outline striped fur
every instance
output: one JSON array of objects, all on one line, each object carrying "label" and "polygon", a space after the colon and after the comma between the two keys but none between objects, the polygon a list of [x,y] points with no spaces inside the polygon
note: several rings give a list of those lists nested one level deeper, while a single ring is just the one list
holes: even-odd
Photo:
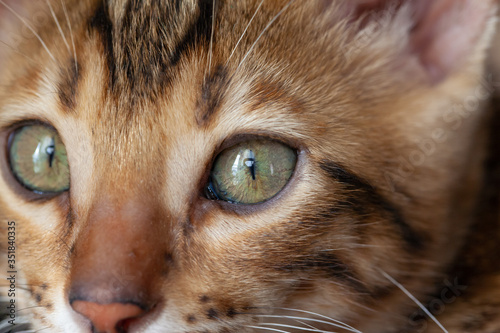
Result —
[{"label": "striped fur", "polygon": [[[492,88],[484,74],[484,58],[494,30],[495,6],[489,0],[470,13],[471,38],[444,63],[431,48],[450,39],[445,33],[437,43],[424,31],[433,24],[414,13],[427,10],[411,1],[389,2],[308,1],[108,0],[52,0],[27,3],[22,14],[29,19],[40,40],[18,20],[3,21],[10,31],[24,31],[27,37],[16,38],[2,26],[0,36],[14,48],[0,46],[0,149],[5,157],[10,132],[22,122],[34,120],[50,124],[59,132],[68,152],[71,174],[71,190],[57,196],[38,196],[17,184],[4,157],[0,162],[0,234],[3,254],[7,220],[17,222],[18,309],[39,331],[92,333],[91,322],[70,307],[76,299],[105,304],[116,302],[139,304],[145,313],[115,332],[162,332],[183,333],[263,332],[274,328],[286,332],[349,331],[347,324],[362,332],[438,332],[436,324],[387,277],[392,277],[426,305],[451,332],[495,332],[500,329],[497,289],[500,280],[494,267],[481,271],[481,278],[471,273],[499,247],[493,242],[491,253],[474,252],[486,242],[470,230],[499,228],[495,223],[482,228],[476,221],[494,221],[497,217],[481,218],[477,202],[490,188],[482,185],[496,172],[482,168],[488,153],[489,96]],[[207,199],[203,191],[215,155],[242,137],[266,137],[286,143],[298,151],[298,163],[292,179],[277,196],[262,204],[245,206]],[[452,12],[473,2],[442,0],[443,8],[427,15],[446,16],[441,26],[453,19]],[[3,7],[0,16],[14,15]],[[443,311],[432,308],[434,303],[446,307]]]}]

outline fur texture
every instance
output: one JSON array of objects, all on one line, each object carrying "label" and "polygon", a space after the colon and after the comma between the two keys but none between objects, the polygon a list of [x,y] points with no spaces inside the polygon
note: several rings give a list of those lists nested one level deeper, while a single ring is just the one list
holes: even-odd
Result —
[{"label": "fur texture", "polygon": [[[249,332],[350,331],[346,324],[362,332],[439,332],[439,327],[395,284],[396,280],[424,304],[450,332],[499,332],[500,281],[495,258],[498,198],[486,185],[497,171],[489,138],[491,81],[484,73],[485,55],[495,28],[495,6],[492,1],[452,0],[432,1],[253,1],[49,0],[12,8],[13,1],[2,2],[2,40],[10,46],[0,46],[0,149],[5,157],[11,131],[26,121],[40,121],[56,128],[67,149],[71,175],[70,191],[48,197],[29,192],[14,180],[7,157],[0,160],[0,212],[2,253],[6,253],[7,221],[16,222],[17,308],[36,328],[54,332],[113,332]],[[277,196],[261,204],[248,206],[208,199],[203,193],[214,158],[223,149],[246,137],[266,137],[283,142],[297,150],[298,162],[292,179]],[[139,305],[140,315],[130,312],[108,328],[97,328],[96,321],[111,320],[113,311],[98,306],[113,304]],[[77,301],[93,303],[92,313],[75,305]],[[97,319],[101,309],[108,319]],[[17,21],[14,12],[27,19]],[[493,161],[485,170],[484,160]],[[493,213],[485,218],[483,209]]]}]

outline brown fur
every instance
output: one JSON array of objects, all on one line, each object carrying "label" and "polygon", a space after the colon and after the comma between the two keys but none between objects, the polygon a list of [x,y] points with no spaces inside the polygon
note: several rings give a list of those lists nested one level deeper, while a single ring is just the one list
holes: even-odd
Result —
[{"label": "brown fur", "polygon": [[[428,70],[436,55],[425,29],[414,28],[420,35],[408,35],[412,20],[408,5],[398,5],[385,17],[384,6],[358,6],[354,11],[346,1],[264,1],[233,55],[233,50],[260,2],[256,1],[217,1],[212,31],[212,2],[203,1],[65,1],[75,44],[74,51],[64,11],[58,1],[50,1],[66,36],[67,47],[52,17],[36,29],[53,56],[34,38],[24,39],[15,47],[24,57],[7,48],[0,56],[0,148],[4,157],[10,130],[22,120],[38,120],[52,125],[59,133],[67,149],[71,173],[71,190],[55,197],[39,197],[21,187],[13,177],[6,159],[0,160],[0,211],[2,243],[7,238],[5,221],[16,221],[19,287],[17,300],[31,311],[22,313],[38,328],[53,332],[91,332],[91,322],[72,308],[70,302],[80,300],[104,304],[119,302],[141,304],[146,314],[131,321],[127,332],[254,332],[253,327],[269,322],[301,326],[301,322],[258,315],[296,316],[324,320],[319,314],[345,322],[364,332],[439,332],[429,318],[419,315],[417,305],[383,275],[388,273],[431,309],[450,332],[495,332],[499,329],[497,291],[500,280],[494,258],[497,216],[484,217],[480,207],[498,207],[498,197],[487,185],[497,170],[494,143],[488,144],[489,96],[483,73],[484,58],[494,27],[494,5],[488,5],[468,48],[447,62]],[[296,172],[283,191],[267,202],[246,207],[205,198],[203,192],[214,157],[242,136],[268,137],[286,143],[299,151]],[[466,284],[466,291],[450,301],[449,283]],[[358,33],[372,24],[373,12],[380,25],[365,35]],[[321,330],[340,331],[327,324],[307,322]],[[287,8],[260,38],[266,26],[283,8]],[[471,109],[465,109],[470,97],[476,102]],[[480,237],[486,234],[495,240],[487,243]],[[480,248],[488,244],[492,250],[481,253]],[[432,303],[446,307],[435,312]],[[19,21],[7,23],[22,29]],[[489,155],[490,169],[483,169]],[[35,11],[26,5],[28,17]]]}]

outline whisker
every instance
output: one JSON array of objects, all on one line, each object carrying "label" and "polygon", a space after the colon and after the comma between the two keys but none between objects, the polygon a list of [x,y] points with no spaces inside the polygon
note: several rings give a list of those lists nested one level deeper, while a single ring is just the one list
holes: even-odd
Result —
[{"label": "whisker", "polygon": [[48,6],[55,23],[56,23],[57,26],[63,40],[69,52],[71,52],[69,45],[63,32],[58,19],[53,9],[51,4],[50,4],[49,0],[46,0],[46,2]]},{"label": "whisker", "polygon": [[221,323],[226,324],[230,324],[225,320],[224,320],[219,317],[215,315],[210,318],[213,318],[220,322]]},{"label": "whisker", "polygon": [[256,329],[265,330],[276,332],[283,333],[290,333],[289,331],[285,331],[273,328],[265,327],[256,326],[250,325],[245,325],[245,327],[252,328]]},{"label": "whisker", "polygon": [[257,14],[264,2],[264,0],[262,0],[258,6],[255,12],[251,18],[249,22],[245,28],[243,32],[232,51],[226,62],[225,66],[227,66],[227,65],[235,52],[237,48],[247,31]]},{"label": "whisker", "polygon": [[284,11],[286,11],[295,0],[290,0],[271,20],[263,30],[252,45],[245,55],[241,62],[239,64],[236,70],[237,71],[241,66],[253,50],[256,45],[260,39],[269,28]]},{"label": "whisker", "polygon": [[75,44],[73,30],[72,32],[72,27],[67,10],[65,4],[64,0],[61,0],[61,4],[63,9],[64,15],[65,15],[68,27],[69,27],[71,40],[73,49],[73,54],[75,65],[76,73],[78,73],[78,62]]},{"label": "whisker", "polygon": [[384,271],[380,269],[381,274],[397,287],[402,291],[415,303],[420,307],[420,309],[439,326],[443,332],[448,333],[448,332],[444,327],[430,311],[414,296],[402,285],[393,278],[387,273]]},{"label": "whisker", "polygon": [[17,310],[16,313],[20,313],[19,312],[31,309],[38,308],[45,308],[42,306],[29,306],[31,307],[27,307],[20,309]]},{"label": "whisker", "polygon": [[71,248],[65,241],[62,237],[62,236],[51,230],[48,232],[50,232],[64,245],[65,245],[67,250],[70,251],[71,251]]},{"label": "whisker", "polygon": [[8,47],[13,51],[29,60],[35,64],[39,64],[37,62],[31,58],[18,50],[12,46],[5,42],[1,40],[0,39],[0,43],[1,43]]},{"label": "whisker", "polygon": [[[15,327],[18,331],[15,332],[17,333],[30,333],[34,332],[33,330],[29,330],[30,325],[27,323],[21,322],[23,323],[16,323]],[[1,321],[0,324],[0,333],[8,333],[12,332],[12,326],[8,321],[6,318],[5,320]],[[16,320],[17,322],[17,317]]]},{"label": "whisker", "polygon": [[290,325],[275,323],[262,323],[259,325],[273,326],[278,327],[289,328],[297,330],[312,332],[327,333],[334,333],[336,332],[320,330],[311,325],[304,325],[309,327],[303,327]]},{"label": "whisker", "polygon": [[9,6],[2,0],[0,0],[0,4],[1,4],[8,10],[12,13],[30,30],[36,37],[40,42],[46,51],[55,63],[56,62],[57,62],[55,57],[54,56],[50,51],[46,44],[40,36],[25,19],[18,14],[14,9]]},{"label": "whisker", "polygon": [[[317,328],[316,328],[312,325],[299,320],[295,320],[299,323],[314,330],[317,330]],[[326,333],[326,331],[322,331],[324,332]]]},{"label": "whisker", "polygon": [[[327,316],[313,312],[305,310],[288,308],[280,307],[271,307],[271,309],[289,311],[294,312],[303,313],[311,315],[328,320],[334,323],[341,325],[346,328],[350,329],[352,332],[361,333],[363,333],[351,326],[346,324],[339,320],[337,320]],[[306,319],[311,319],[309,318],[303,318]]]},{"label": "whisker", "polygon": [[[32,290],[30,289],[25,287],[24,288],[22,284],[16,284],[16,287],[21,290],[28,291]],[[0,288],[8,288],[11,286],[9,285],[0,285]],[[30,286],[29,284],[28,286]]]},{"label": "whisker", "polygon": [[213,0],[212,17],[212,25],[210,41],[209,49],[208,66],[208,75],[210,75],[211,69],[212,58],[213,48],[213,40],[215,24],[215,18],[216,12],[215,14],[216,8],[216,0]]},{"label": "whisker", "polygon": [[209,317],[215,319],[219,322],[223,324],[234,328],[236,327],[235,324],[233,324],[229,322],[228,321],[223,319],[216,315],[212,315]]},{"label": "whisker", "polygon": [[278,318],[298,320],[307,321],[323,324],[326,324],[334,327],[343,329],[348,331],[357,333],[361,333],[361,332],[357,330],[352,328],[344,323],[330,322],[318,319],[301,317],[294,316],[280,315],[270,315],[261,314],[257,315],[253,315],[256,317],[269,318]]}]

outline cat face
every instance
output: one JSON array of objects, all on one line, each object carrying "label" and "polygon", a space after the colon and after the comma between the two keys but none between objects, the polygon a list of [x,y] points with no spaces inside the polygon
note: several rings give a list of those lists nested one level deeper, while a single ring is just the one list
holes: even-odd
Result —
[{"label": "cat face", "polygon": [[[7,222],[15,222],[16,306],[32,308],[27,315],[37,328],[53,332],[249,332],[278,329],[293,332],[299,330],[349,331],[348,324],[364,332],[399,331],[408,325],[407,316],[415,306],[393,283],[391,276],[417,296],[433,292],[435,280],[448,269],[462,243],[477,189],[481,138],[477,131],[483,119],[482,104],[489,94],[481,79],[484,51],[492,30],[493,4],[468,1],[389,5],[379,0],[353,4],[346,1],[241,1],[235,2],[141,1],[50,1],[27,6],[25,15],[47,14],[43,25],[30,24],[29,38],[19,39],[14,50],[3,51],[0,72],[0,206],[2,242],[10,236]],[[21,10],[2,2],[4,16]],[[464,95],[474,99],[472,107],[465,106]],[[454,23],[467,14],[467,24]]]}]

